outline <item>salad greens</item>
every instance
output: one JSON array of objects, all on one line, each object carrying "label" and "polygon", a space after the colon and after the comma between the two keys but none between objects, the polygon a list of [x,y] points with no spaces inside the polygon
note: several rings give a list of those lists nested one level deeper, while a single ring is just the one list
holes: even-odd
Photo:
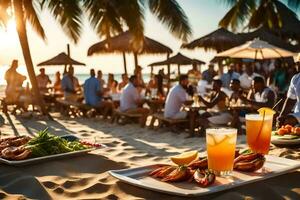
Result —
[{"label": "salad greens", "polygon": [[32,152],[31,156],[36,157],[38,157],[56,154],[64,153],[81,150],[83,150],[89,148],[85,146],[78,141],[69,141],[58,136],[53,135],[46,129],[44,130],[39,132],[37,136],[33,138],[27,143],[26,148],[30,149]]}]

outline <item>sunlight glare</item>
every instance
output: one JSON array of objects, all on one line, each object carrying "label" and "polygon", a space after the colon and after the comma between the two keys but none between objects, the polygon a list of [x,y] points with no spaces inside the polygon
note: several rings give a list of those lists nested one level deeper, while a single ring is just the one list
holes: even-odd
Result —
[{"label": "sunlight glare", "polygon": [[0,30],[0,39],[2,43],[12,45],[12,44],[16,44],[18,41],[18,39],[16,29],[16,24],[14,20],[15,19],[10,19],[8,22],[6,27],[1,29]]}]

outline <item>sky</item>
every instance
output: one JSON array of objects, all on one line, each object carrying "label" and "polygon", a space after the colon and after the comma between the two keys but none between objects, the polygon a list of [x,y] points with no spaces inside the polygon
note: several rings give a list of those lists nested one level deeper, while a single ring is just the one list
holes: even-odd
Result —
[{"label": "sky", "polygon": [[[90,46],[101,40],[93,31],[89,26],[85,18],[84,25],[80,41],[76,44],[69,40],[59,25],[55,20],[47,11],[43,11],[40,16],[41,23],[45,30],[47,41],[44,41],[29,28],[28,34],[31,52],[34,65],[35,65],[56,55],[61,52],[66,50],[68,42],[71,47],[71,57],[86,64],[86,67],[76,67],[75,73],[87,73],[90,68],[100,69],[105,73],[123,73],[123,60],[121,54],[110,54],[96,55],[91,57],[87,57],[87,51]],[[185,12],[192,27],[193,33],[190,41],[203,36],[217,29],[219,20],[222,18],[229,8],[219,0],[178,0],[178,2]],[[192,51],[188,50],[179,50],[182,42],[170,34],[167,28],[162,25],[150,12],[146,12],[145,23],[145,35],[158,41],[170,47],[173,51],[174,55],[179,51],[185,55],[208,62],[215,54],[215,52],[205,52],[201,49],[197,49]],[[12,59],[19,59],[20,66],[24,65],[22,53],[13,23],[11,23],[6,30],[0,29],[0,66],[10,65]],[[167,56],[152,56],[147,55],[139,57],[139,63],[144,69],[145,74],[151,70],[147,65],[153,62],[164,60]],[[127,61],[128,71],[132,72],[134,67],[133,54],[127,54]],[[47,67],[45,72],[52,73],[58,70],[62,71],[63,67]],[[3,74],[6,67],[0,68],[0,74]],[[20,72],[26,73],[26,69],[21,67]]]}]

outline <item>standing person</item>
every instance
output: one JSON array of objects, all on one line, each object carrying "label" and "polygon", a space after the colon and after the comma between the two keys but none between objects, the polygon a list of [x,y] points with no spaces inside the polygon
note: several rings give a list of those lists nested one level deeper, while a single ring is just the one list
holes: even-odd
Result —
[{"label": "standing person", "polygon": [[80,100],[80,98],[77,94],[77,92],[81,90],[80,87],[78,79],[74,76],[74,69],[71,65],[68,70],[67,74],[65,74],[61,82],[62,89],[64,92],[64,98],[67,100],[71,101],[75,101],[76,102]]},{"label": "standing person", "polygon": [[223,84],[223,87],[228,88],[230,87],[230,84],[233,79],[239,79],[240,73],[239,75],[236,71],[235,73],[235,65],[232,63],[231,63],[228,68],[228,72],[223,74],[222,73],[221,80]]},{"label": "standing person", "polygon": [[188,87],[188,76],[186,75],[180,75],[179,79],[179,83],[171,88],[166,99],[164,115],[165,118],[178,119],[183,119],[187,117],[187,112],[185,111],[181,111],[181,109],[184,104],[187,100],[187,97],[188,95],[186,91]]},{"label": "standing person", "polygon": [[23,90],[22,86],[24,81],[26,80],[26,77],[22,75],[17,72],[18,64],[18,60],[13,60],[10,68],[6,71],[5,75],[5,79],[7,83],[7,84],[5,92],[6,96],[6,101],[11,102],[18,102],[19,100],[20,95],[21,95]]},{"label": "standing person", "polygon": [[147,118],[149,113],[149,109],[147,108],[143,108],[142,105],[144,104],[144,100],[141,97],[139,93],[137,88],[138,86],[138,81],[137,76],[134,75],[129,78],[129,83],[126,85],[121,94],[120,101],[120,111],[123,112],[134,114],[141,114],[140,121],[140,126],[143,127],[145,126]]},{"label": "standing person", "polygon": [[280,97],[284,97],[286,92],[288,88],[289,82],[287,79],[287,72],[284,67],[282,63],[281,65],[281,62],[277,63],[276,63],[274,72],[272,77],[272,81],[276,88],[278,92]]},{"label": "standing person", "polygon": [[113,103],[108,101],[104,101],[102,98],[103,92],[101,88],[101,84],[97,78],[95,76],[95,71],[96,70],[92,69],[90,71],[90,78],[87,79],[84,84],[84,94],[85,102],[86,104],[102,110],[103,110],[103,118],[106,119],[108,115],[108,114],[113,112],[114,107]]},{"label": "standing person", "polygon": [[203,72],[202,75],[203,79],[208,81],[208,84],[211,84],[213,80],[213,79],[217,74],[217,73],[214,69],[214,64],[211,63],[208,65],[208,69]]},{"label": "standing person", "polygon": [[99,85],[103,88],[105,84],[105,80],[103,78],[103,74],[101,70],[98,70],[97,73],[97,78],[99,81],[101,85]]},{"label": "standing person", "polygon": [[55,81],[53,86],[54,92],[55,93],[60,93],[62,91],[61,84],[61,75],[59,71],[57,71],[55,75]]},{"label": "standing person", "polygon": [[188,75],[189,82],[194,86],[196,87],[201,77],[201,73],[198,69],[198,66],[196,62],[193,62],[192,67],[193,67],[192,69],[188,71],[187,75]]},{"label": "standing person", "polygon": [[51,84],[51,81],[48,75],[45,74],[45,68],[42,68],[38,71],[40,71],[40,73],[36,78],[39,90],[40,90],[40,93],[44,94],[48,92],[48,87],[47,89],[48,84]]},{"label": "standing person", "polygon": [[128,83],[128,78],[127,73],[126,75],[125,73],[121,75],[122,79],[123,80],[119,83],[118,88],[120,92]]},{"label": "standing person", "polygon": [[280,114],[277,120],[278,125],[288,124],[293,125],[300,123],[300,73],[297,74],[292,77],[289,88],[287,93],[287,97],[283,106]]}]

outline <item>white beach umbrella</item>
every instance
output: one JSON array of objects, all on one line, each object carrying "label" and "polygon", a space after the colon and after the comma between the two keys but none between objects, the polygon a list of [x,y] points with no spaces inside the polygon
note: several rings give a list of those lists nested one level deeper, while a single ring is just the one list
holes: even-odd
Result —
[{"label": "white beach umbrella", "polygon": [[224,57],[239,58],[260,59],[260,60],[265,59],[279,58],[284,57],[289,57],[294,56],[297,54],[296,53],[277,47],[266,42],[258,39],[254,39],[253,41],[249,41],[244,44],[230,49],[220,53],[215,57]]}]

